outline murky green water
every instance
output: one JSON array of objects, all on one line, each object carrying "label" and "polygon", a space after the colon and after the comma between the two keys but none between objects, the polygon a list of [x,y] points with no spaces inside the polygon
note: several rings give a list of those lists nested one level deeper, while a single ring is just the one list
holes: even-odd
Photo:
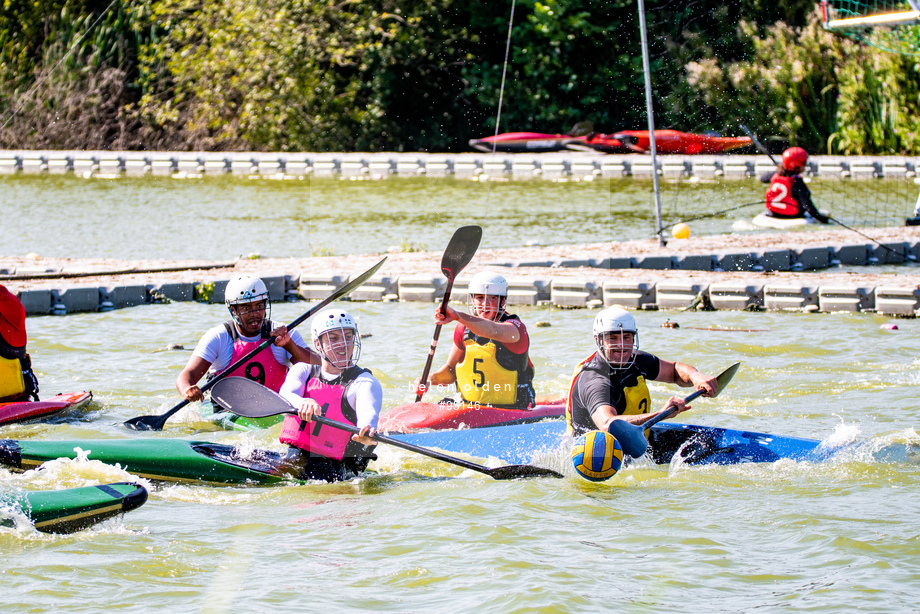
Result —
[{"label": "murky green water", "polygon": [[[403,242],[438,250],[457,226],[474,223],[484,226],[483,248],[514,247],[529,244],[565,244],[653,238],[656,225],[651,180],[598,178],[592,181],[558,183],[546,180],[476,181],[453,178],[393,178],[381,181],[353,181],[335,178],[312,178],[302,181],[274,181],[227,177],[177,180],[167,177],[85,179],[71,175],[0,175],[0,255],[23,255],[34,252],[46,257],[202,259],[227,259],[256,252],[265,257],[300,257],[312,255],[382,252]],[[764,185],[756,180],[695,182],[687,180],[661,182],[664,225],[725,212],[689,223],[695,235],[730,233],[735,222],[748,221],[763,209]],[[917,188],[906,181],[841,182],[817,180],[811,183],[817,204],[848,225],[900,225],[913,210]]]},{"label": "murky green water", "polygon": [[[0,529],[0,602],[7,611],[205,611],[582,612],[621,610],[632,612],[835,612],[856,609],[877,613],[916,610],[920,572],[920,461],[909,451],[917,449],[918,321],[898,321],[899,331],[881,331],[884,319],[873,315],[639,312],[641,346],[664,357],[689,361],[713,373],[739,359],[744,367],[719,399],[697,401],[685,421],[822,439],[866,442],[844,456],[820,464],[788,462],[704,468],[641,466],[623,470],[608,483],[592,484],[574,478],[503,482],[382,446],[375,473],[352,483],[256,488],[153,485],[149,503],[126,517],[69,537]],[[30,349],[45,393],[91,388],[97,398],[87,413],[51,423],[0,427],[2,438],[193,437],[277,447],[277,432],[244,434],[210,431],[189,412],[161,434],[138,435],[119,426],[127,417],[164,411],[179,400],[172,384],[189,352],[161,350],[173,342],[191,347],[202,332],[225,316],[222,306],[171,304],[29,321]],[[411,381],[421,373],[432,331],[431,304],[349,304],[367,333],[361,362],[381,374],[387,408],[411,399]],[[563,389],[574,364],[592,350],[589,333],[594,312],[537,308],[518,310],[531,327],[539,393]],[[94,463],[59,463],[18,476],[0,469],[0,488],[46,489],[131,478],[124,471]],[[275,304],[274,318],[289,322],[308,308],[307,303]],[[672,391],[655,384],[652,395],[661,402]],[[750,330],[729,332],[701,330],[713,326]],[[682,328],[660,328],[668,317]],[[553,324],[548,329],[532,326],[539,319]]]}]

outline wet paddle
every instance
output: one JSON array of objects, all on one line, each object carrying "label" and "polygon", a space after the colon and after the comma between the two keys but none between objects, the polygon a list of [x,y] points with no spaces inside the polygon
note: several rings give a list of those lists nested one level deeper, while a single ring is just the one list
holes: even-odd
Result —
[{"label": "wet paddle", "polygon": [[[212,401],[227,410],[241,416],[256,418],[282,414],[296,414],[295,408],[278,394],[253,381],[239,377],[228,377],[215,385],[211,395]],[[528,465],[509,465],[493,468],[487,467],[382,435],[377,433],[374,438],[379,442],[398,447],[445,462],[483,473],[497,480],[503,480],[527,477],[565,477],[554,470]],[[360,432],[360,428],[315,415],[312,419],[318,423],[356,434]]]},{"label": "wet paddle", "polygon": [[[353,280],[341,287],[321,302],[287,325],[288,332],[330,303],[352,292],[373,276],[386,260],[385,257],[372,267]],[[162,430],[167,420],[182,408],[188,404],[189,400],[185,399],[161,415],[148,415],[136,417],[127,421],[123,424],[130,429],[141,431],[154,430]],[[251,351],[230,365],[219,374],[199,388],[203,392],[209,389],[240,366],[244,364],[275,341],[275,337],[270,337],[264,341]]]},{"label": "wet paddle", "polygon": [[[442,257],[441,269],[448,281],[440,308],[443,312],[449,300],[456,275],[469,263],[479,246],[482,234],[482,228],[478,226],[466,226],[458,229],[452,237]],[[438,324],[435,329],[433,339],[425,366],[417,390],[416,402],[421,402],[442,326]]]},{"label": "wet paddle", "polygon": [[[657,423],[672,416],[677,408],[673,406],[667,410],[641,425],[634,425],[622,419],[613,420],[608,430],[620,443],[625,454],[634,458],[638,458],[645,454],[648,447],[648,442],[645,435],[645,431]],[[732,379],[741,363],[735,363],[717,376],[718,389],[715,396],[719,395]],[[688,403],[703,394],[703,390],[697,390],[683,399]]]}]

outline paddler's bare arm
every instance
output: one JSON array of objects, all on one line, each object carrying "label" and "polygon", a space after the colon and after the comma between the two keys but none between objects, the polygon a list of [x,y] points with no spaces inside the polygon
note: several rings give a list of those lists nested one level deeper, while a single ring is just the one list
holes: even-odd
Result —
[{"label": "paddler's bare arm", "polygon": [[718,391],[718,383],[715,377],[699,372],[694,366],[684,363],[660,360],[659,373],[655,380],[668,383],[673,383],[683,387],[692,387],[696,389],[704,390],[703,396],[710,397],[715,396]]},{"label": "paddler's bare arm", "polygon": [[204,401],[204,396],[197,384],[209,369],[212,363],[193,355],[177,378],[176,383],[176,388],[183,397],[190,401]]},{"label": "paddler's bare arm", "polygon": [[451,350],[448,356],[447,362],[439,369],[430,374],[429,379],[429,385],[449,385],[456,382],[456,374],[455,369],[460,360],[463,355],[463,351],[456,347],[456,345],[452,345]]},{"label": "paddler's bare arm", "polygon": [[281,326],[271,331],[271,336],[276,337],[274,344],[286,350],[291,356],[291,364],[301,362],[318,365],[322,364],[321,358],[311,350],[300,346],[295,343],[287,330],[286,326]]},{"label": "paddler's bare arm", "polygon": [[507,344],[517,343],[520,339],[520,332],[517,326],[511,322],[495,322],[456,310],[446,306],[443,314],[440,308],[435,313],[436,324],[444,325],[452,321],[458,321],[475,334],[479,336],[484,337]]}]

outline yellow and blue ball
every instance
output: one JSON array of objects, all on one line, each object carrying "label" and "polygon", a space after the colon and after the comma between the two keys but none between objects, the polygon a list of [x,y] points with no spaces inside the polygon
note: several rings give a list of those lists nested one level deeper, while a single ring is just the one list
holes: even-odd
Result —
[{"label": "yellow and blue ball", "polygon": [[597,482],[604,481],[616,474],[622,465],[623,451],[619,442],[610,434],[605,431],[596,430],[587,433],[578,438],[572,450],[572,462],[577,473],[582,477],[590,481]]}]

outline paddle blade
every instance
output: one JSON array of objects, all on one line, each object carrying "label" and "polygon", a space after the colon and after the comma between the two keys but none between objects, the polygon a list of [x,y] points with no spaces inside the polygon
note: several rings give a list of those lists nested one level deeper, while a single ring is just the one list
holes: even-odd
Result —
[{"label": "paddle blade", "polygon": [[441,267],[442,272],[449,280],[453,280],[457,274],[469,263],[477,250],[482,236],[482,228],[474,225],[462,227],[456,230],[442,256]]},{"label": "paddle blade", "polygon": [[638,458],[645,454],[648,447],[648,442],[644,434],[645,427],[631,424],[621,419],[614,419],[610,424],[607,431],[619,442],[625,454],[633,458]]},{"label": "paddle blade", "polygon": [[529,465],[509,465],[495,468],[488,468],[487,474],[491,477],[498,480],[504,480],[521,478],[542,477],[564,478],[564,475],[553,470]]},{"label": "paddle blade", "polygon": [[214,384],[211,393],[211,401],[226,410],[238,415],[251,418],[259,418],[287,413],[296,413],[295,409],[283,398],[276,393],[256,382],[243,377],[228,377]]},{"label": "paddle blade", "polygon": [[742,363],[736,362],[717,376],[718,389],[713,398],[718,396],[731,381]]},{"label": "paddle blade", "polygon": [[576,137],[586,136],[595,131],[592,121],[582,121],[575,124],[574,126],[566,135]]}]

